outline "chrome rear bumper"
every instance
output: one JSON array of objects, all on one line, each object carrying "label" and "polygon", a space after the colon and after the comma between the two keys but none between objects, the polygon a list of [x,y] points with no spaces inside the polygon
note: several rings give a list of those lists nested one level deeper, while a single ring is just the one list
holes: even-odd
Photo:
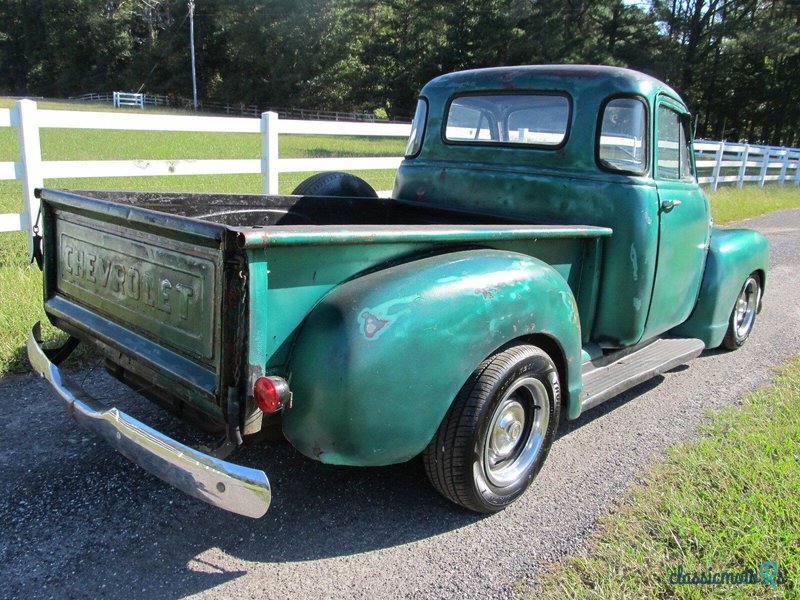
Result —
[{"label": "chrome rear bumper", "polygon": [[109,408],[89,395],[79,387],[65,383],[59,370],[48,358],[40,343],[40,324],[36,323],[30,333],[27,345],[29,360],[34,370],[49,382],[61,398],[72,416],[84,427],[103,438],[115,449],[142,468],[171,485],[190,495],[222,509],[253,518],[261,517],[266,513],[271,501],[270,484],[264,472],[223,461],[180,443],[133,418],[113,407]]}]

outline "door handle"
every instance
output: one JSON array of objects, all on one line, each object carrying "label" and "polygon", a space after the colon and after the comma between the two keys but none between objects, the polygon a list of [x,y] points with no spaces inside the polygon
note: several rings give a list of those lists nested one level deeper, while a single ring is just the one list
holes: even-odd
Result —
[{"label": "door handle", "polygon": [[673,208],[682,204],[681,200],[665,200],[661,202],[660,207],[662,212],[670,212]]}]

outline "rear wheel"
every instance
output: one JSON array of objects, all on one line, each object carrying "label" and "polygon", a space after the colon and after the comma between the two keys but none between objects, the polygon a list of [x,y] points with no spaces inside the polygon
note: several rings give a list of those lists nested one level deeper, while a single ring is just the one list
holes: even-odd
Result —
[{"label": "rear wheel", "polygon": [[550,356],[536,346],[519,345],[509,348],[486,359],[471,376],[459,393],[434,438],[423,454],[426,472],[434,487],[448,499],[473,511],[491,513],[501,510],[522,495],[542,466],[554,438],[560,412],[560,389],[557,369]]},{"label": "rear wheel", "polygon": [[735,350],[742,346],[749,336],[752,330],[761,299],[761,288],[758,276],[754,273],[747,278],[737,299],[731,314],[727,331],[722,345],[727,349]]},{"label": "rear wheel", "polygon": [[313,175],[302,182],[293,190],[292,195],[317,196],[354,197],[378,198],[377,192],[364,180],[354,175],[342,172],[324,172]]}]

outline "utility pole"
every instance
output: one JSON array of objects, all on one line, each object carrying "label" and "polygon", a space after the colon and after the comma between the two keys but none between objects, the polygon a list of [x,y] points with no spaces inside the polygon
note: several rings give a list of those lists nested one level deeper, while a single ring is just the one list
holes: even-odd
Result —
[{"label": "utility pole", "polygon": [[188,5],[190,25],[190,44],[191,58],[192,76],[193,98],[193,106],[195,113],[198,107],[196,78],[195,55],[194,32],[194,6],[195,8],[194,0],[188,0]]}]

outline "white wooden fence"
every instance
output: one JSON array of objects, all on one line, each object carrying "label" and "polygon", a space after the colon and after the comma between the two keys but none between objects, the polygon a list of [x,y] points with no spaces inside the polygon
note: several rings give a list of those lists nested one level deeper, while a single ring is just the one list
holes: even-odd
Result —
[{"label": "white wooden fence", "polygon": [[[38,199],[34,197],[34,188],[43,187],[45,179],[61,178],[237,174],[262,174],[262,192],[269,194],[278,194],[278,174],[282,172],[312,172],[332,170],[358,170],[397,169],[402,157],[284,159],[278,157],[279,134],[303,134],[347,136],[409,137],[411,124],[355,123],[278,119],[277,113],[265,112],[260,118],[206,117],[99,112],[67,111],[39,109],[34,101],[20,99],[12,109],[0,109],[0,127],[18,127],[20,156],[16,162],[0,162],[0,180],[22,180],[23,212],[0,215],[0,233],[31,228],[39,211]],[[262,136],[262,157],[251,159],[198,160],[190,159],[148,160],[47,161],[42,159],[39,130],[45,128],[253,133]]]},{"label": "white wooden fence", "polygon": [[125,106],[144,108],[145,102],[145,94],[140,93],[117,92],[116,90],[113,94],[113,106],[117,108]]},{"label": "white wooden fence", "polygon": [[756,183],[762,188],[766,182],[776,182],[783,184],[792,180],[795,186],[800,186],[800,149],[722,142],[697,140],[695,144],[696,165],[698,170],[698,181],[702,184],[708,184],[716,191],[721,183],[733,183],[740,188],[746,183]]},{"label": "white wooden fence", "polygon": [[[278,194],[278,174],[288,172],[312,172],[332,170],[352,170],[397,169],[402,159],[397,157],[285,159],[278,156],[279,134],[304,134],[348,136],[408,137],[411,125],[403,124],[333,122],[279,119],[277,113],[267,111],[259,118],[206,117],[97,112],[42,110],[32,100],[19,100],[13,109],[0,109],[0,127],[17,127],[19,137],[19,161],[0,163],[0,180],[22,180],[23,212],[0,215],[0,233],[31,228],[40,208],[33,189],[43,186],[46,179],[61,178],[236,174],[261,174],[263,193]],[[261,157],[252,159],[196,160],[189,159],[151,160],[46,161],[41,158],[40,128],[259,133],[262,139]],[[768,182],[800,184],[800,149],[781,148],[722,142],[698,141],[695,145],[699,182],[716,189],[722,183],[734,183],[740,187],[745,183],[756,183],[761,186]]]}]

